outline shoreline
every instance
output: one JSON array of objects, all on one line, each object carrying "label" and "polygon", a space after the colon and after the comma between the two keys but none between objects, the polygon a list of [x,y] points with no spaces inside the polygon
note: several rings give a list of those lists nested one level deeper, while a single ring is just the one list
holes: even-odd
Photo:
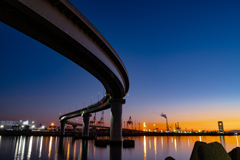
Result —
[{"label": "shoreline", "polygon": [[[74,137],[76,136],[81,137],[82,133],[80,132],[66,132],[65,135],[59,135],[59,132],[57,131],[53,132],[37,131],[10,131],[2,130],[1,132],[0,130],[0,135],[5,136],[19,136],[23,135],[30,136],[61,136],[65,137],[70,136]],[[161,133],[151,132],[147,132],[131,133],[123,132],[122,135],[122,137],[136,136],[233,136],[236,134],[222,133],[224,134],[214,133]],[[89,135],[89,137],[97,137],[106,136],[110,136],[110,134],[109,133],[99,132],[90,132]]]}]

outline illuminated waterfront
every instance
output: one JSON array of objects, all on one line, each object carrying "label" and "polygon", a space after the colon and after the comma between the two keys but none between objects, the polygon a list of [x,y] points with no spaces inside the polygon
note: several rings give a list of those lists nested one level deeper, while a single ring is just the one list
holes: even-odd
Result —
[{"label": "illuminated waterfront", "polygon": [[0,158],[6,160],[34,160],[38,159],[69,160],[83,160],[87,159],[92,160],[105,160],[110,159],[111,154],[117,157],[122,157],[123,160],[164,160],[167,156],[171,156],[177,160],[185,160],[190,158],[191,152],[193,148],[195,141],[203,141],[208,143],[216,141],[221,143],[225,148],[228,152],[239,145],[239,136],[147,136],[129,137],[135,141],[135,148],[123,148],[117,151],[116,152],[116,148],[110,148],[109,144],[106,148],[95,147],[94,140],[90,140],[86,141],[79,139],[75,140],[71,137],[64,137],[60,142],[60,137],[46,136],[0,136]]}]

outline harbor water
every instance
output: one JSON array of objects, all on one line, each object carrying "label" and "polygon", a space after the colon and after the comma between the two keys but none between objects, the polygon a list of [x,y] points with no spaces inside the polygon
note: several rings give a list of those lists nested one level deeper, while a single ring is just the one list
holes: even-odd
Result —
[{"label": "harbor water", "polygon": [[[190,158],[193,147],[196,141],[201,141],[209,143],[215,141],[219,142],[223,145],[227,152],[231,151],[234,148],[239,146],[239,136],[143,136],[129,137],[124,139],[132,139],[136,142],[134,148],[126,148],[113,146],[99,147],[95,146],[94,140],[89,140],[75,139],[72,137],[44,136],[0,136],[0,159],[3,160],[110,160],[164,160],[167,156],[171,156],[177,160],[187,160]],[[109,137],[101,137],[100,138],[106,139]]]}]

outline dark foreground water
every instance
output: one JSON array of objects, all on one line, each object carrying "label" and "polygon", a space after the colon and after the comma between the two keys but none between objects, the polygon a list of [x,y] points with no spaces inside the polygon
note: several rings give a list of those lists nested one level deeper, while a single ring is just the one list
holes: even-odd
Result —
[{"label": "dark foreground water", "polygon": [[121,147],[110,147],[109,145],[105,148],[96,147],[94,144],[94,140],[80,140],[82,139],[75,140],[71,137],[67,137],[60,139],[60,137],[55,137],[51,136],[47,137],[39,136],[0,136],[0,160],[70,160],[140,160],[164,160],[167,156],[171,156],[177,160],[189,160],[195,141],[203,141],[208,143],[216,141],[222,143],[222,144],[228,152],[239,145],[239,136],[148,136],[130,137],[135,140],[135,148],[126,149]]}]

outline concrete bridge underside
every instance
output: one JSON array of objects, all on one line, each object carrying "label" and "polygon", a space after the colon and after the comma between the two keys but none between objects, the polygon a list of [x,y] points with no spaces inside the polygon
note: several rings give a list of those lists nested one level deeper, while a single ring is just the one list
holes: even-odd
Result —
[{"label": "concrete bridge underside", "polygon": [[[111,118],[110,141],[121,141],[122,119],[121,120],[122,110],[122,104],[126,101],[122,100],[127,93],[129,88],[129,81],[126,69],[120,58],[111,46],[99,32],[68,0],[0,0],[0,21],[14,28],[40,42],[51,48],[85,69],[99,80],[104,86],[109,97],[109,102],[111,105]],[[81,115],[87,117],[88,113],[86,112]],[[64,123],[64,120],[60,121]]]}]

